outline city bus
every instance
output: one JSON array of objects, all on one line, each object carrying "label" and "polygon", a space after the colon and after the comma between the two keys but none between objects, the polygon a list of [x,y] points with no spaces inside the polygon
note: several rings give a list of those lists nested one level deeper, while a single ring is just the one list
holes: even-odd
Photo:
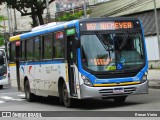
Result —
[{"label": "city bus", "polygon": [[14,36],[10,38],[10,62],[11,81],[12,79],[12,75],[17,75],[13,78],[17,80],[19,89],[25,92],[26,99],[29,101],[34,101],[36,96],[42,96],[46,97],[51,96],[58,96],[65,107],[71,107],[76,99],[93,99],[97,98],[108,99],[112,99],[117,103],[123,103],[128,96],[136,94],[144,94],[148,93],[148,83],[147,78],[148,64],[144,34],[140,20],[136,18],[115,17],[93,18],[75,20],[53,26],[52,23],[35,28],[31,31],[26,33]]},{"label": "city bus", "polygon": [[8,69],[9,71],[8,67],[8,63],[7,56],[5,51],[5,47],[0,47],[0,89],[3,89],[3,85],[8,85],[9,83],[9,72]]}]

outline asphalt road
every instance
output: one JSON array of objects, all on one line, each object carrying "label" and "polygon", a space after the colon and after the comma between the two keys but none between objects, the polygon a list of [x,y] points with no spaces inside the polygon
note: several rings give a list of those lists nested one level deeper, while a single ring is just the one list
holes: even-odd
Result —
[{"label": "asphalt road", "polygon": [[[80,114],[72,111],[85,111],[89,112],[92,111],[92,112],[87,114],[95,114],[99,115],[95,112],[104,111],[111,111],[111,114],[115,114],[115,117],[121,120],[121,118],[120,117],[116,117],[117,112],[119,111],[135,111],[133,112],[140,111],[159,111],[158,115],[159,113],[160,115],[160,90],[158,89],[149,89],[149,94],[148,94],[129,96],[124,104],[116,104],[111,100],[98,100],[100,99],[92,100],[77,100],[76,102],[76,106],[73,108],[66,108],[62,105],[58,103],[59,99],[55,97],[46,98],[38,97],[38,100],[34,102],[27,102],[24,97],[24,93],[20,92],[18,92],[16,88],[8,87],[8,86],[1,90],[0,91],[0,111],[29,111],[27,112],[34,111],[36,112],[41,111],[65,111],[69,112],[69,116],[73,114]],[[63,115],[63,112],[58,112],[59,116]],[[45,119],[43,118],[38,118],[38,120],[40,119],[44,120],[49,119],[49,117]],[[51,112],[52,116],[54,116],[55,112]],[[77,119],[81,119],[81,117],[79,116],[75,118]],[[75,120],[74,117],[71,117],[70,120],[73,119]],[[123,119],[127,119],[130,117],[125,117]],[[57,120],[61,118],[59,117],[55,118],[57,119]],[[88,117],[84,119],[90,119],[90,117]],[[9,120],[12,118],[7,118],[5,119]],[[24,118],[21,120],[25,120],[28,118]],[[69,117],[65,118],[65,120],[70,118]],[[158,120],[157,117],[153,118]],[[100,119],[104,119],[101,116]],[[111,120],[114,118],[112,117],[111,116]],[[16,119],[20,119],[18,118],[13,118]],[[124,114],[123,112],[121,113]],[[99,120],[97,117],[96,118]],[[133,119],[135,118],[134,116]]]}]

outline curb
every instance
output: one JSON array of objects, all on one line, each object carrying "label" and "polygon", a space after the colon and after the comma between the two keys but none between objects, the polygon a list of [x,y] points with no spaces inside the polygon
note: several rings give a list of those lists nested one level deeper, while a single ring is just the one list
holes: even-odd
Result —
[{"label": "curb", "polygon": [[147,86],[150,88],[156,89],[160,89],[160,86]]},{"label": "curb", "polygon": [[149,82],[148,86],[149,88],[160,89],[160,79],[148,79],[148,84]]}]

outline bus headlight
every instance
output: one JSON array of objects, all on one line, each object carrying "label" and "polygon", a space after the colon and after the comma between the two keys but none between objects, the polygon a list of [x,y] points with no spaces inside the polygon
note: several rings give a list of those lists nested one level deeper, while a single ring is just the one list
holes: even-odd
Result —
[{"label": "bus headlight", "polygon": [[141,83],[144,83],[147,79],[147,75],[144,75],[142,78]]},{"label": "bus headlight", "polygon": [[93,86],[91,82],[86,76],[82,75],[82,79],[83,79],[85,85],[89,86]]}]

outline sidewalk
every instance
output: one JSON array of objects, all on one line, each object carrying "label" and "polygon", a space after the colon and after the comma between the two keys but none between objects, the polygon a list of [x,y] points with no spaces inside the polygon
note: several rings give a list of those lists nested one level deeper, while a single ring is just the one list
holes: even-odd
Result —
[{"label": "sidewalk", "polygon": [[149,87],[151,88],[155,88],[160,89],[160,70],[158,69],[149,69],[148,71],[148,75]]}]

